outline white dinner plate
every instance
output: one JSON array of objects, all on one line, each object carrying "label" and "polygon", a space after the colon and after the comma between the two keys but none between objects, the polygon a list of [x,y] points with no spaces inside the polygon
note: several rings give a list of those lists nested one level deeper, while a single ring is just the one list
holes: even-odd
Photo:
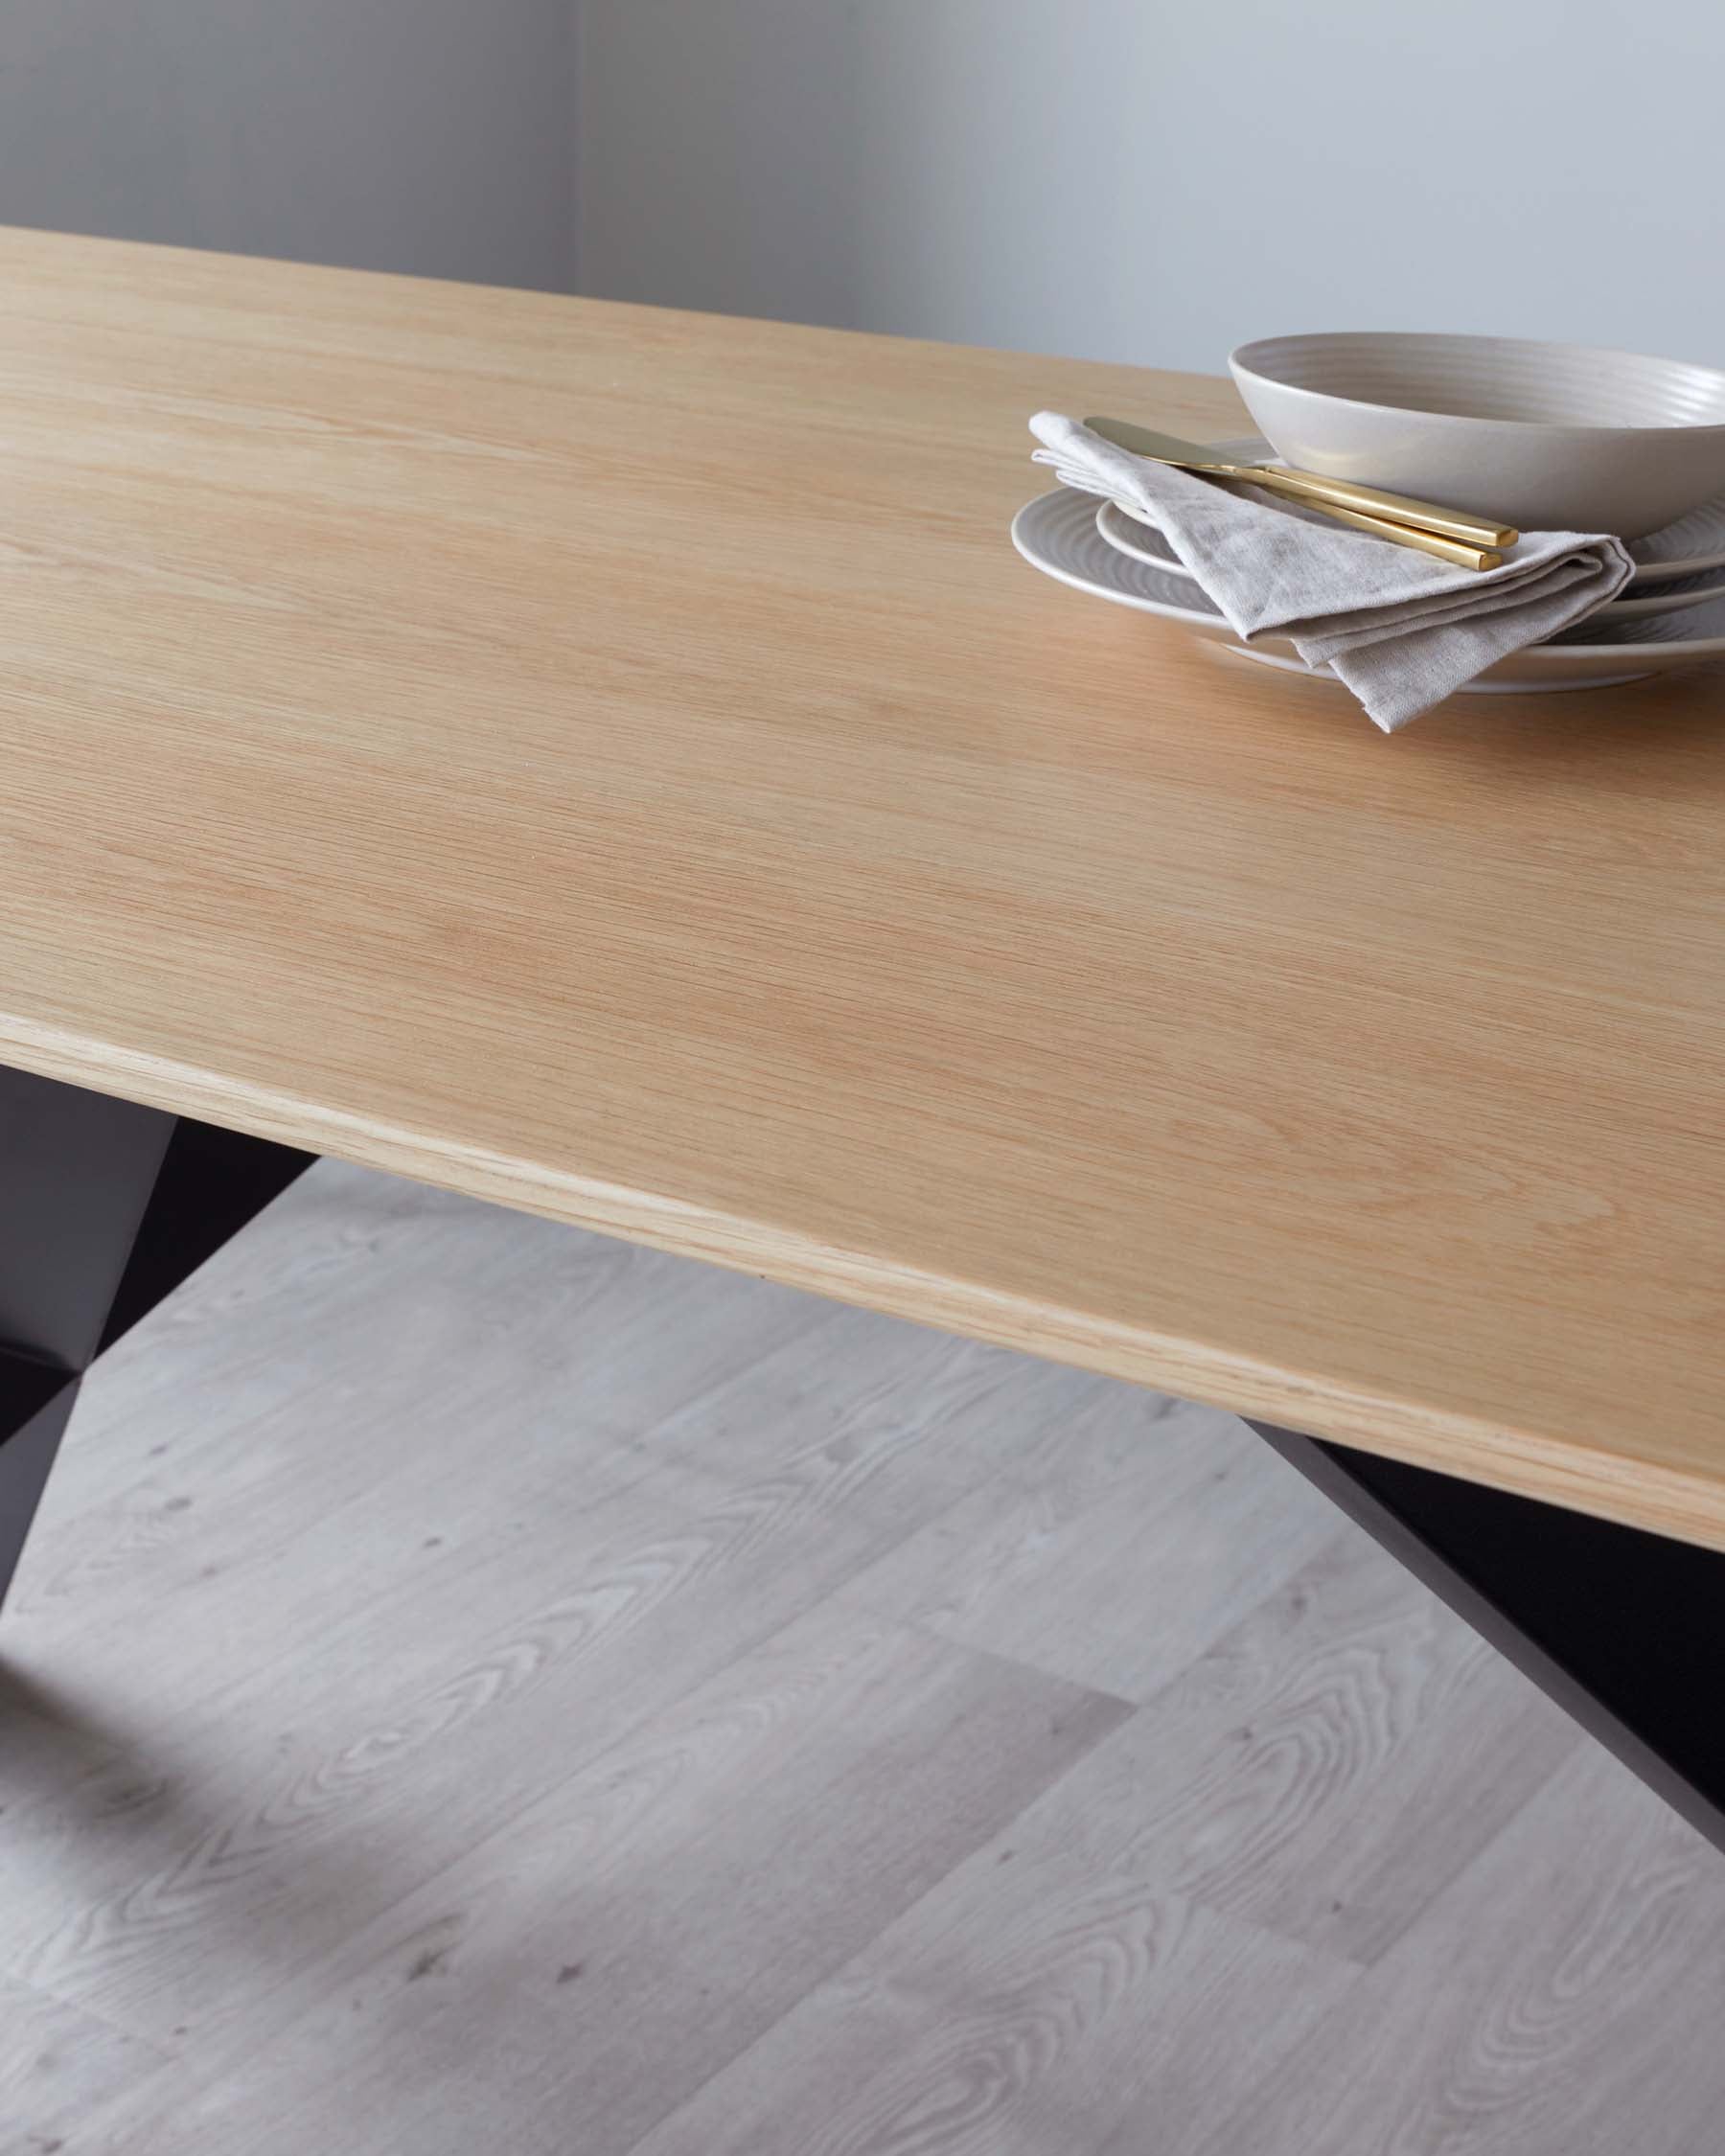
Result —
[{"label": "white dinner plate", "polygon": [[[1700,572],[1725,566],[1725,495],[1719,495],[1659,531],[1627,544],[1636,566],[1631,585],[1665,585],[1677,578],[1691,578]],[[1260,436],[1243,436],[1208,445],[1222,455],[1242,461],[1276,462],[1271,445]],[[1655,611],[1657,608],[1642,608],[1640,599],[1613,602],[1617,606],[1635,606],[1641,611]],[[1133,513],[1118,504],[1122,516],[1131,518]]]},{"label": "white dinner plate", "polygon": [[1715,496],[1677,521],[1644,538],[1629,542],[1628,550],[1637,564],[1633,583],[1655,584],[1725,565],[1725,496]]},{"label": "white dinner plate", "polygon": [[[1178,623],[1201,639],[1227,646],[1240,657],[1329,679],[1328,669],[1308,669],[1288,638],[1265,636],[1247,648],[1191,579],[1119,552],[1097,529],[1094,498],[1064,486],[1026,504],[1013,520],[1011,535],[1018,551],[1037,569],[1079,590]],[[1488,669],[1462,693],[1523,692],[1614,685],[1725,656],[1725,598],[1685,613],[1663,613],[1628,630],[1588,622],[1557,641],[1530,647]]]},{"label": "white dinner plate", "polygon": [[[1611,600],[1586,618],[1591,622],[1637,619],[1687,609],[1715,598],[1725,598],[1725,580],[1716,569],[1657,584],[1644,594]],[[1160,530],[1138,518],[1125,504],[1102,500],[1095,511],[1097,529],[1106,541],[1127,556],[1173,575],[1190,578],[1193,572],[1179,559]]]}]

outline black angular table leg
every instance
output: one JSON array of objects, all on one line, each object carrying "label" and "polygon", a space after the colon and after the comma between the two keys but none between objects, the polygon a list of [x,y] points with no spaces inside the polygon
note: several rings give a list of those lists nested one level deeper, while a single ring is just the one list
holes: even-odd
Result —
[{"label": "black angular table leg", "polygon": [[70,1371],[81,1371],[93,1358],[150,1201],[176,1118],[158,1111],[7,1068],[0,1068],[0,1346]]},{"label": "black angular table leg", "polygon": [[147,1210],[175,1119],[165,1112],[0,1067],[0,1601],[11,1582],[84,1370],[94,1357]]},{"label": "black angular table leg", "polygon": [[315,1155],[183,1117],[174,1124],[150,1202],[103,1331],[99,1348],[105,1350],[309,1167]]},{"label": "black angular table leg", "polygon": [[1716,1846],[1725,1844],[1725,1555],[1254,1422],[1250,1426]]},{"label": "black angular table leg", "polygon": [[0,1603],[11,1583],[81,1377],[94,1358],[311,1164],[310,1154],[0,1067]]},{"label": "black angular table leg", "polygon": [[80,1378],[12,1357],[0,1356],[0,1430],[8,1433],[0,1441],[0,1602],[15,1571],[79,1388]]}]

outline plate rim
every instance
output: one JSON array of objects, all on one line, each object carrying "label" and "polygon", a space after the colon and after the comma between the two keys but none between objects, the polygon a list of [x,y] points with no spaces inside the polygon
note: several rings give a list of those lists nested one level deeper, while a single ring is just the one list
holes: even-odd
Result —
[{"label": "plate rim", "polygon": [[[1273,639],[1288,646],[1288,638],[1274,632],[1249,646],[1240,639],[1218,609],[1184,607],[1107,586],[1091,578],[1037,556],[1025,540],[1025,520],[1056,502],[1081,516],[1096,497],[1080,495],[1080,491],[1057,485],[1022,505],[1012,519],[1010,535],[1016,551],[1034,568],[1074,589],[1157,616],[1203,629],[1243,649],[1261,650]],[[1510,655],[1515,659],[1577,669],[1597,660],[1644,659],[1657,653],[1695,661],[1725,655],[1725,634],[1709,637],[1662,637],[1629,642],[1598,641],[1535,644]],[[1164,575],[1173,574],[1162,565],[1139,562],[1138,566]],[[1136,557],[1121,555],[1122,561],[1137,561]],[[1088,511],[1094,529],[1094,510]]]}]

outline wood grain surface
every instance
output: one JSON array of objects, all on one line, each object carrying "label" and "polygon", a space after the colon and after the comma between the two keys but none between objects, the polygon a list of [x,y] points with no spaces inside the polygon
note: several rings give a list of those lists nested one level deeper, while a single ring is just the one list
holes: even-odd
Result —
[{"label": "wood grain surface", "polygon": [[1231,392],[1198,378],[14,232],[0,237],[0,1056],[32,1067],[1725,1548],[1725,703],[1717,672],[1593,696],[1464,699],[1388,742],[1335,690],[1255,674],[1031,574],[1005,543],[1009,513],[1035,489],[1023,421],[1037,404],[1124,410],[1188,433],[1235,424]]}]

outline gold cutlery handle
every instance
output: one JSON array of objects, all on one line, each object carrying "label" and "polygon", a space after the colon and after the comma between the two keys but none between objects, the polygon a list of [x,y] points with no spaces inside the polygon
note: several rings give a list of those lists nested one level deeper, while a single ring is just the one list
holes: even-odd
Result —
[{"label": "gold cutlery handle", "polygon": [[1345,505],[1336,499],[1320,497],[1298,488],[1276,485],[1285,476],[1280,470],[1240,470],[1240,479],[1284,493],[1335,520],[1392,542],[1413,548],[1460,567],[1480,572],[1501,566],[1503,556],[1496,548],[1483,547]]},{"label": "gold cutlery handle", "polygon": [[1494,549],[1513,545],[1520,536],[1516,529],[1365,485],[1283,467],[1254,468],[1254,481],[1321,506],[1329,503],[1484,548]]},{"label": "gold cutlery handle", "polygon": [[1459,541],[1479,551],[1513,545],[1520,535],[1514,528],[1364,484],[1272,464],[1236,462],[1215,450],[1124,421],[1096,417],[1086,420],[1086,426],[1115,446],[1140,456],[1211,477],[1229,477],[1256,484],[1321,506],[1329,504]]}]

